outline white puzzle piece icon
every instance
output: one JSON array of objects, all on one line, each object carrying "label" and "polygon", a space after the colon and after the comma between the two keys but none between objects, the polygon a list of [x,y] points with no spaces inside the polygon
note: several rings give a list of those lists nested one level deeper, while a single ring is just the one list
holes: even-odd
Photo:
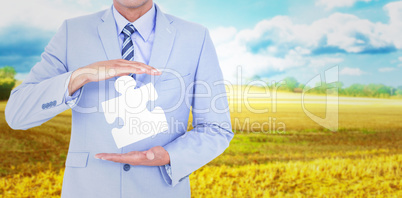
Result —
[{"label": "white puzzle piece icon", "polygon": [[160,107],[156,107],[150,112],[147,108],[148,101],[155,101],[158,96],[154,86],[150,83],[135,89],[136,85],[136,81],[130,76],[122,76],[117,79],[114,84],[116,91],[122,94],[121,96],[102,102],[102,106],[106,120],[110,124],[120,117],[123,123],[120,122],[121,128],[112,128],[112,134],[118,149],[152,136],[164,131],[168,130],[168,124],[163,109]]}]

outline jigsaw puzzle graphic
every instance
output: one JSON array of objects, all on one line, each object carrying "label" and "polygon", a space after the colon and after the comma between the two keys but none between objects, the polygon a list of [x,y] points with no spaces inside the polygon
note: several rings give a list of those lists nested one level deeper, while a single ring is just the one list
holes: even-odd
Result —
[{"label": "jigsaw puzzle graphic", "polygon": [[160,107],[156,107],[151,111],[148,110],[147,105],[148,101],[155,101],[158,96],[153,84],[149,83],[136,89],[136,82],[131,76],[123,76],[116,80],[114,85],[117,92],[121,93],[121,96],[102,102],[102,106],[106,120],[110,124],[114,123],[118,119],[120,118],[119,123],[120,128],[112,128],[112,134],[118,149],[152,136],[164,131],[168,130],[168,124],[163,109]]}]

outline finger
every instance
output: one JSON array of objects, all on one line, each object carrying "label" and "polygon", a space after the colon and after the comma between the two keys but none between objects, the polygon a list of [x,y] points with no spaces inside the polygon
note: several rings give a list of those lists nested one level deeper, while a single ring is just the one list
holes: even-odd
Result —
[{"label": "finger", "polygon": [[149,72],[150,70],[150,74],[155,75],[160,75],[161,73],[161,71],[151,66],[147,65],[143,63],[138,63],[140,68],[146,68]]},{"label": "finger", "polygon": [[124,60],[123,63],[129,66],[141,68],[144,68],[148,70],[157,70],[157,69],[153,67],[141,62],[133,61]]},{"label": "finger", "polygon": [[153,151],[149,150],[146,152],[146,156],[148,160],[154,160],[155,159],[155,155]]},{"label": "finger", "polygon": [[127,65],[123,66],[121,66],[116,69],[117,71],[117,75],[115,76],[122,76],[127,75],[131,73],[138,74],[142,74],[147,72],[146,70],[142,68],[134,67]]},{"label": "finger", "polygon": [[94,156],[94,157],[98,159],[105,159],[105,157],[109,158],[111,156],[115,156],[119,154],[116,153],[99,153]]},{"label": "finger", "polygon": [[122,156],[122,154],[112,153],[102,153],[98,155],[96,155],[94,156],[99,158],[98,159],[106,160],[116,162],[125,163],[125,159]]},{"label": "finger", "polygon": [[161,71],[153,67],[140,62],[132,61],[128,61],[125,66],[133,67],[139,69],[140,69],[141,72],[151,75],[161,75]]},{"label": "finger", "polygon": [[122,156],[114,155],[107,155],[103,157],[102,156],[102,160],[112,161],[118,163],[128,163],[128,161],[124,158]]},{"label": "finger", "polygon": [[127,66],[123,66],[119,67],[117,76],[122,76],[127,75],[131,73],[138,74],[143,74],[156,75],[160,75],[161,73],[161,72],[148,69],[148,68],[137,66],[133,66],[125,65]]},{"label": "finger", "polygon": [[141,72],[151,75],[161,75],[162,73],[161,71],[150,66],[143,64],[138,65],[132,66],[135,67],[141,70]]},{"label": "finger", "polygon": [[94,158],[99,159],[101,159],[103,155],[107,154],[105,153],[99,153],[95,155]]}]

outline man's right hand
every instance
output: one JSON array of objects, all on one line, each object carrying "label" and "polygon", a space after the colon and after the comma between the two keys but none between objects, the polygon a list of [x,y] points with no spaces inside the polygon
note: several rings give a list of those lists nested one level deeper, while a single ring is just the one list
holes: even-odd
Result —
[{"label": "man's right hand", "polygon": [[124,60],[125,59],[115,59],[117,60],[102,61],[94,63],[76,70],[72,73],[68,87],[69,95],[70,95],[79,89],[84,85],[90,82],[94,82],[106,80],[116,76],[123,76],[131,74],[131,73],[136,74],[143,74],[145,73],[151,75],[159,75],[162,73],[154,68],[150,66],[140,62]]}]

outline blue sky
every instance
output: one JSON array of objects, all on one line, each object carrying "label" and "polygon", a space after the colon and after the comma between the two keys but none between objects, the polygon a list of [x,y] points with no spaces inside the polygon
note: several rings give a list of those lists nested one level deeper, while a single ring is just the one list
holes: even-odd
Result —
[{"label": "blue sky", "polygon": [[[372,0],[312,0],[308,1],[290,0],[257,0],[253,1],[235,0],[223,0],[219,1],[205,0],[155,0],[163,11],[208,27],[215,44],[225,78],[236,84],[236,71],[239,65],[243,70],[242,78],[247,79],[257,75],[266,80],[280,80],[288,76],[292,76],[304,83],[329,67],[338,65],[340,69],[339,79],[347,86],[356,83],[368,84],[373,83],[380,83],[397,87],[402,85],[402,38],[402,1]],[[112,0],[39,0],[35,1],[24,0],[20,1],[7,1],[0,9],[0,67],[6,65],[14,66],[17,70],[19,79],[23,79],[35,63],[40,60],[41,53],[64,19],[91,13],[110,7]]]}]

